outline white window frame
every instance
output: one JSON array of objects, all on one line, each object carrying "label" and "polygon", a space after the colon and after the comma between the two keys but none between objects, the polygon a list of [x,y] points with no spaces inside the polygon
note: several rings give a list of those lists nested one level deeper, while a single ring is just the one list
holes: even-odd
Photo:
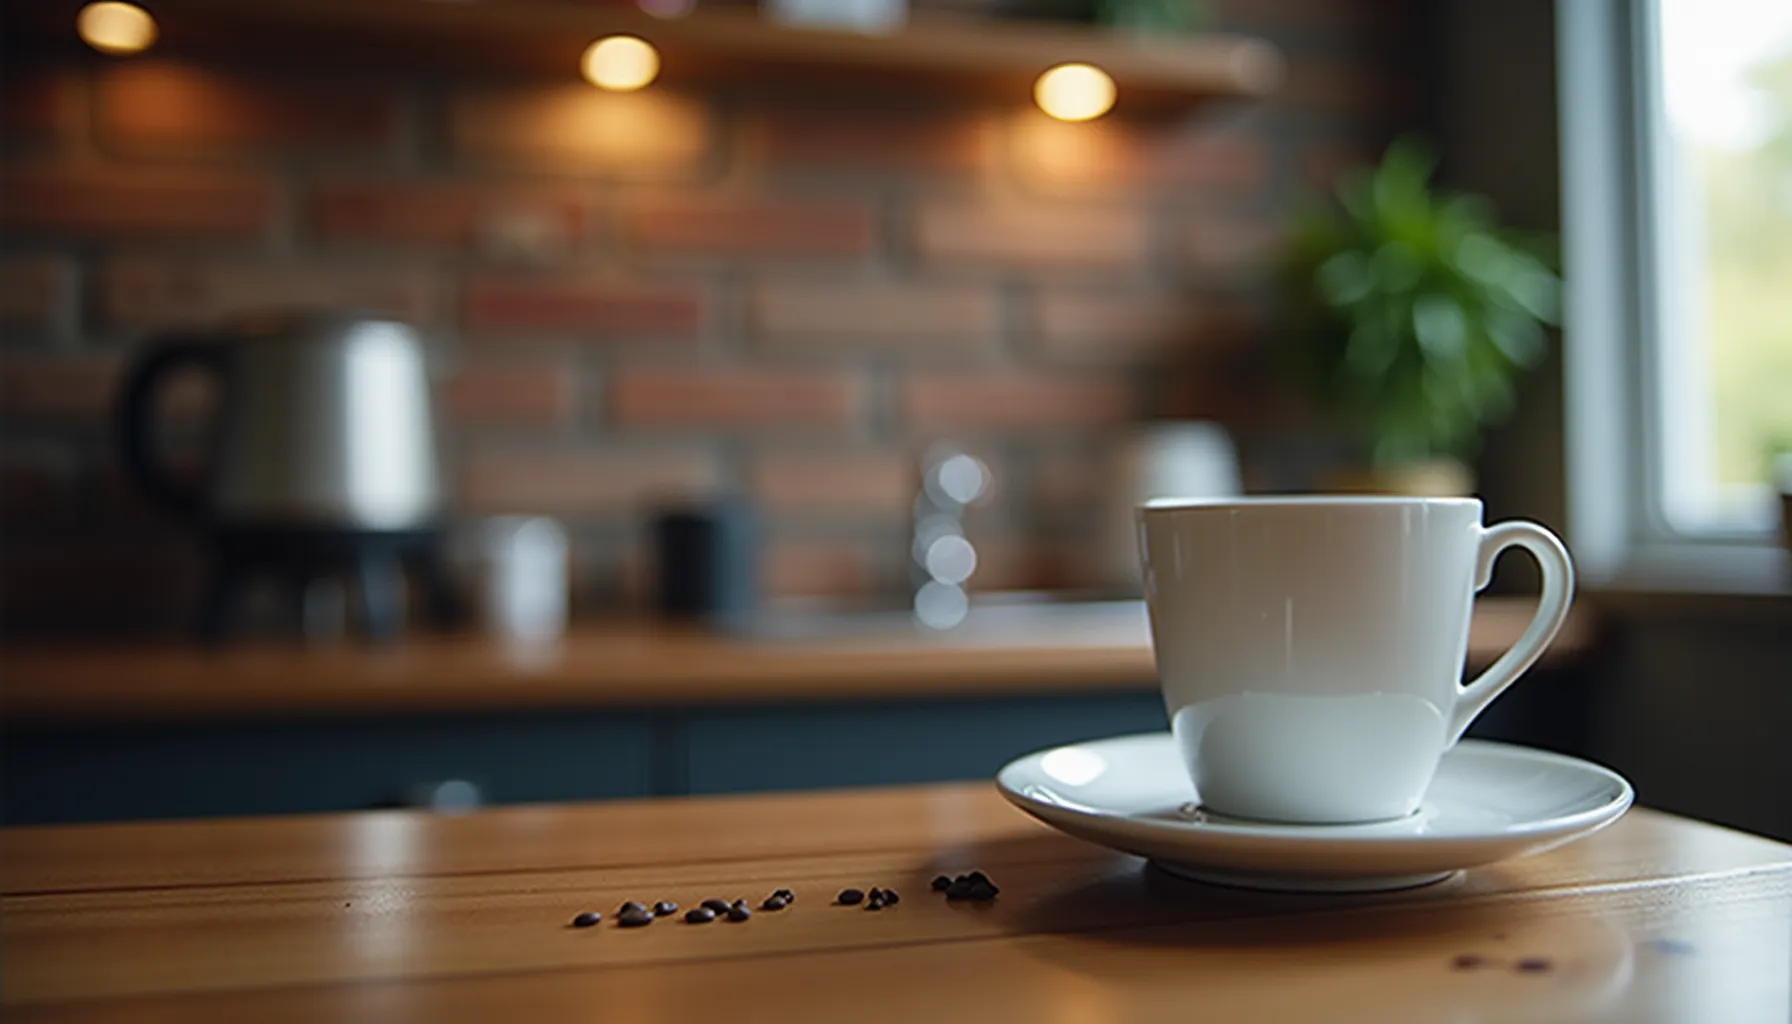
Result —
[{"label": "white window frame", "polygon": [[1664,507],[1661,468],[1673,451],[1661,435],[1660,402],[1686,396],[1685,389],[1663,387],[1661,331],[1665,313],[1657,298],[1674,292],[1654,286],[1665,274],[1663,234],[1674,229],[1657,221],[1656,189],[1664,142],[1651,119],[1660,106],[1653,0],[1558,0],[1556,7],[1561,149],[1564,278],[1567,283],[1564,325],[1567,527],[1582,574],[1595,584],[1658,583],[1675,588],[1783,592],[1787,557],[1768,530],[1691,535],[1675,529]]}]

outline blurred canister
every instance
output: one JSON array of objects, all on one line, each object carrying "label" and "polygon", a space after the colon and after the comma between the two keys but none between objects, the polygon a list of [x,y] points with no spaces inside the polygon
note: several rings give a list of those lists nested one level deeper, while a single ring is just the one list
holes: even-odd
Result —
[{"label": "blurred canister", "polygon": [[723,498],[703,504],[662,509],[654,518],[654,543],[658,574],[657,599],[660,613],[675,619],[731,619],[751,614],[757,601],[758,554],[758,522],[751,505],[739,498]]},{"label": "blurred canister", "polygon": [[1116,473],[1109,489],[1104,526],[1104,544],[1110,582],[1135,594],[1141,587],[1135,508],[1153,498],[1223,498],[1239,496],[1241,488],[1236,452],[1227,431],[1215,422],[1167,421],[1145,424],[1120,441],[1109,463]]},{"label": "blurred canister", "polygon": [[502,516],[485,521],[482,534],[482,597],[488,627],[501,637],[527,641],[544,641],[559,637],[566,627],[569,583],[567,535],[560,525],[550,517]]}]

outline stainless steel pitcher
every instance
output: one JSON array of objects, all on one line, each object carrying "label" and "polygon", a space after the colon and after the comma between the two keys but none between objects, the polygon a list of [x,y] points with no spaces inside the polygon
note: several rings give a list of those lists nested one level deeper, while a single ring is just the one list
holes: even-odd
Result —
[{"label": "stainless steel pitcher", "polygon": [[[346,314],[304,313],[255,318],[214,334],[182,334],[152,340],[126,379],[120,410],[121,443],[127,467],[147,491],[174,509],[223,527],[297,527],[373,531],[406,530],[432,525],[442,508],[430,385],[423,341],[408,324]],[[216,459],[203,480],[193,484],[177,479],[154,457],[152,419],[158,393],[171,375],[191,367],[217,376],[221,400],[216,427]]]}]

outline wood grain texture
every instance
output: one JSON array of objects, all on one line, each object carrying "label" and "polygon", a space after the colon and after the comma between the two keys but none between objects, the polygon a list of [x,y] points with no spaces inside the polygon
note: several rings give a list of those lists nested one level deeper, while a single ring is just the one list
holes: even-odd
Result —
[{"label": "wood grain texture", "polygon": [[[1195,1006],[1212,1019],[1781,1020],[1792,983],[1792,847],[1640,809],[1588,840],[1416,891],[1345,897],[1255,893],[1184,883],[1044,828],[1010,808],[985,784],[890,790],[509,809],[456,818],[400,813],[238,821],[16,829],[0,832],[0,1003],[8,1020],[471,1020],[601,1015],[607,1020],[761,1019],[902,1021],[1183,1020]],[[637,899],[759,898],[781,885],[799,892],[791,908],[738,925],[566,928],[572,912]],[[993,905],[949,904],[925,888],[931,874],[977,865],[1004,885]],[[843,886],[895,885],[905,900],[877,914],[830,904]],[[1483,958],[1474,969],[1453,966],[1463,954]]]},{"label": "wood grain texture", "polygon": [[[612,707],[1017,694],[1151,689],[1158,679],[1142,611],[1114,605],[1054,606],[1006,618],[999,624],[934,635],[910,628],[785,639],[735,637],[656,624],[614,624],[583,627],[550,649],[514,649],[481,636],[414,638],[388,651],[348,647],[314,649],[260,645],[205,652],[189,647],[33,647],[0,651],[0,713],[11,723],[129,718],[183,718],[277,714],[386,713],[544,707]],[[1488,599],[1478,602],[1470,643],[1470,662],[1482,666],[1516,641],[1533,612],[1529,600]],[[1545,657],[1560,662],[1585,653],[1594,637],[1590,614],[1576,611]]]}]

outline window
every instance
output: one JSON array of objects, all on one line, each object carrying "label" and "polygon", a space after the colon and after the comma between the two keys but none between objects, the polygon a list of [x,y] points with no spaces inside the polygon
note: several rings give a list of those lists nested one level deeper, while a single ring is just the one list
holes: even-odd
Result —
[{"label": "window", "polygon": [[1792,451],[1792,4],[1784,0],[1658,0],[1652,32],[1653,87],[1644,93],[1652,186],[1644,205],[1655,221],[1654,282],[1659,317],[1654,332],[1660,500],[1667,526],[1686,533],[1765,532],[1776,522],[1769,468],[1776,451]]},{"label": "window", "polygon": [[1569,291],[1564,356],[1568,378],[1570,533],[1594,576],[1618,573],[1651,552],[1698,550],[1706,559],[1756,557],[1765,570],[1779,509],[1772,482],[1774,455],[1792,449],[1792,4],[1777,0],[1577,0],[1557,4],[1562,117],[1564,258]]}]

